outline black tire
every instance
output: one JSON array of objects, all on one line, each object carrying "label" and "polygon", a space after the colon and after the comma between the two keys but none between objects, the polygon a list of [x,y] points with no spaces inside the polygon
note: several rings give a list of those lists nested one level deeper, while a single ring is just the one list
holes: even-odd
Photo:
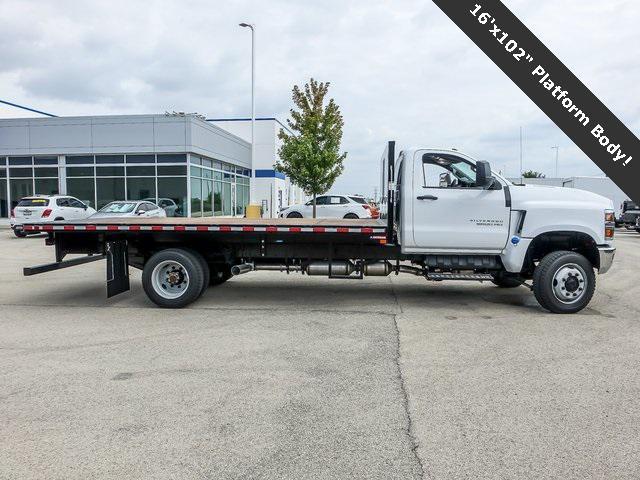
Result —
[{"label": "black tire", "polygon": [[359,219],[360,217],[353,213],[348,213],[342,218],[347,219]]},{"label": "black tire", "polygon": [[492,283],[501,288],[514,288],[518,287],[522,285],[522,280],[519,276],[511,275],[505,272],[500,272],[495,274]]},{"label": "black tire", "polygon": [[211,275],[209,266],[207,262],[203,256],[195,250],[189,249],[184,249],[193,255],[199,262],[201,266],[203,273],[203,284],[202,289],[200,295],[201,295],[206,291],[209,286],[210,280],[210,275]]},{"label": "black tire", "polygon": [[211,266],[210,286],[216,286],[224,283],[232,277],[231,271],[231,267],[228,265],[219,265],[213,266]]},{"label": "black tire", "polygon": [[302,214],[301,214],[298,212],[292,212],[288,214],[286,218],[303,218]]},{"label": "black tire", "polygon": [[636,232],[639,233],[640,233],[640,228],[636,228]]},{"label": "black tire", "polygon": [[[203,289],[203,285],[205,274],[203,270],[201,262],[197,253],[189,250],[174,248],[159,251],[146,262],[143,269],[142,280],[143,288],[149,299],[157,305],[164,308],[181,308],[191,303],[201,296]],[[167,282],[170,288],[175,288],[178,296],[171,298],[157,292],[153,281],[154,270],[165,262],[173,262],[180,265],[186,275],[179,274],[178,280],[188,278],[188,283],[176,283],[172,285]],[[184,285],[184,291],[178,292],[178,285]]]},{"label": "black tire", "polygon": [[15,236],[19,238],[23,238],[27,237],[27,233],[22,230],[14,229],[13,231]]},{"label": "black tire", "polygon": [[[556,251],[545,256],[535,269],[533,279],[533,289],[535,297],[542,307],[554,313],[575,313],[587,306],[594,294],[596,281],[593,265],[582,255],[575,252],[565,251]],[[563,268],[567,273],[567,280],[560,284],[557,278]],[[576,298],[561,300],[560,296],[565,295],[569,296],[576,294]],[[558,289],[562,291],[560,295],[556,293]]]}]

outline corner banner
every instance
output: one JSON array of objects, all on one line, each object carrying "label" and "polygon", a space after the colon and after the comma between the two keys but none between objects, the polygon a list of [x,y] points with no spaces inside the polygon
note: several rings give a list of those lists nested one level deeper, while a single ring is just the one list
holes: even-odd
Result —
[{"label": "corner banner", "polygon": [[640,202],[640,141],[521,21],[499,0],[433,0],[436,5],[542,110],[574,143],[634,201]]}]

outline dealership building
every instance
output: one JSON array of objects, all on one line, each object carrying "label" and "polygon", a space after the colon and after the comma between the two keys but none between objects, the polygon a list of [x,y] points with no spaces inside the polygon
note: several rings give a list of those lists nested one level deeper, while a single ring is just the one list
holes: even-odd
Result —
[{"label": "dealership building", "polygon": [[303,200],[303,193],[282,174],[274,170],[278,147],[277,133],[282,126],[275,117],[256,120],[255,157],[252,165],[251,152],[251,131],[249,119],[225,119],[207,120],[202,116],[189,114],[105,116],[0,119],[0,217],[6,217],[21,198],[36,194],[69,194],[98,209],[114,200],[152,199],[165,209],[170,216],[243,216],[245,207],[249,203],[251,176],[255,170],[255,197],[252,201],[262,205],[264,217],[276,216],[280,208]]}]

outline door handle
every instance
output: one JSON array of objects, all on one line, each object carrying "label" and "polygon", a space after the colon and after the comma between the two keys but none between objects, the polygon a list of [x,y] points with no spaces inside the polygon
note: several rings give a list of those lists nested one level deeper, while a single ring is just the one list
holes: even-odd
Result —
[{"label": "door handle", "polygon": [[431,195],[424,195],[416,197],[418,198],[416,199],[420,200],[437,200],[438,198],[438,197]]}]

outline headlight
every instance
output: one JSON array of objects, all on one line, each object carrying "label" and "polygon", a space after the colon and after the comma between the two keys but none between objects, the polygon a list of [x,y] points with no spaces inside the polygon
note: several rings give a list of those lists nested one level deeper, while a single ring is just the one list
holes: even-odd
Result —
[{"label": "headlight", "polygon": [[605,239],[613,239],[615,234],[615,216],[613,210],[605,210]]}]

